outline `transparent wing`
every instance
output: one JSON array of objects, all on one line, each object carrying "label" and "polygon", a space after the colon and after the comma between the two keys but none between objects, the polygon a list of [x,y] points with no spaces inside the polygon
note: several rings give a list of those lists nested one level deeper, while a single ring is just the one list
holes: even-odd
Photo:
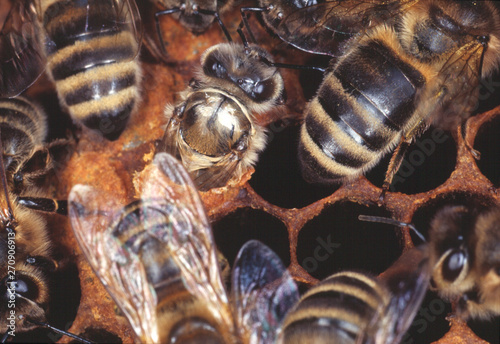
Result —
[{"label": "transparent wing", "polygon": [[26,89],[38,78],[45,68],[45,57],[43,53],[43,49],[39,41],[36,15],[33,6],[28,2],[15,0],[0,32],[0,97],[13,97],[18,95]]},{"label": "transparent wing", "polygon": [[145,268],[139,257],[126,246],[122,244],[118,238],[113,235],[110,223],[113,217],[113,213],[109,206],[110,199],[104,199],[101,193],[87,186],[75,185],[72,189],[69,198],[69,215],[75,236],[85,256],[93,269],[117,304],[125,314],[137,335],[144,342],[158,342],[159,338],[158,334],[156,309],[157,297],[153,287],[148,283]]},{"label": "transparent wing", "polygon": [[479,82],[481,78],[481,70],[482,56],[484,52],[484,46],[476,42],[472,42],[466,46],[456,50],[447,60],[439,72],[439,78],[441,78],[441,84],[444,85],[447,91],[443,105],[432,119],[436,125],[449,130],[453,129],[471,115],[472,111],[476,108],[479,101]]},{"label": "transparent wing", "polygon": [[230,328],[232,328],[232,318],[226,293],[221,280],[217,255],[210,225],[197,191],[189,175],[180,162],[172,156],[166,153],[158,153],[154,158],[152,167],[146,176],[141,194],[142,198],[154,198],[161,197],[167,203],[171,205],[171,214],[167,214],[170,225],[168,227],[171,232],[158,232],[153,234],[167,244],[172,256],[180,270],[185,286],[191,294],[205,300],[211,312]]},{"label": "transparent wing", "polygon": [[[38,13],[44,25],[45,40],[44,45],[49,55],[56,50],[60,50],[75,42],[91,42],[96,46],[114,47],[116,53],[122,61],[127,57],[131,59],[136,57],[139,51],[143,33],[140,15],[135,0],[84,0],[80,1],[63,1],[51,3],[42,1]],[[112,54],[108,53],[107,59],[113,58]]]},{"label": "transparent wing", "polygon": [[335,0],[324,2],[314,5],[296,9],[279,21],[273,29],[278,36],[284,41],[302,50],[314,53],[335,56],[341,55],[347,47],[369,29],[378,25],[389,21],[419,0],[393,0],[389,1],[371,0]]},{"label": "transparent wing", "polygon": [[249,343],[275,343],[278,336],[280,326],[287,312],[295,305],[299,298],[297,286],[278,256],[268,247],[255,239],[246,243],[240,250],[234,264],[232,276],[232,294],[235,305],[238,326],[240,330],[245,331],[250,339]]},{"label": "transparent wing", "polygon": [[171,106],[169,106],[169,110],[165,111],[172,114],[166,127],[164,135],[157,148],[157,152],[165,152],[177,157],[179,153],[176,140],[178,134],[180,122],[176,113],[174,113],[175,109]]},{"label": "transparent wing", "polygon": [[365,332],[373,334],[373,344],[400,343],[404,335],[409,328],[419,308],[428,288],[430,277],[430,267],[425,253],[425,249],[419,248],[414,248],[404,254],[394,265],[389,268],[387,273],[383,279],[391,293],[391,299],[386,309],[382,311],[382,316],[371,323]]}]

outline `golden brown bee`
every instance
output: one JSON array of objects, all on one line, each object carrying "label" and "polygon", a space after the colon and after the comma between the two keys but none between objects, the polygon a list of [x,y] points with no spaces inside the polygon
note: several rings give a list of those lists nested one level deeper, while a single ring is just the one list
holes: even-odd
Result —
[{"label": "golden brown bee", "polygon": [[488,319],[500,315],[500,209],[496,207],[478,214],[462,206],[447,206],[438,212],[431,223],[429,250],[430,261],[433,267],[432,278],[432,285],[444,298],[453,299],[460,297],[457,309],[459,316],[466,318]]},{"label": "golden brown bee", "polygon": [[20,93],[36,79],[46,66],[49,75],[55,84],[60,102],[74,120],[99,132],[109,140],[116,140],[124,130],[131,114],[136,107],[139,100],[139,85],[141,70],[137,57],[141,40],[140,18],[134,0],[69,1],[37,0],[17,0],[14,5],[0,33],[2,54],[1,76],[3,80],[2,96],[14,96]]},{"label": "golden brown bee", "polygon": [[[357,272],[348,271],[337,273],[325,279],[306,292],[301,298],[298,303],[288,314],[283,324],[282,336],[279,342],[288,344],[299,343],[312,343],[316,344],[329,343],[374,343],[378,344],[399,343],[405,332],[409,328],[414,317],[426,292],[429,279],[429,272],[427,261],[422,253],[416,250],[401,257],[389,275],[382,279],[378,279],[368,274]],[[417,257],[419,262],[417,267],[413,270],[405,261]]]},{"label": "golden brown bee", "polygon": [[2,340],[41,326],[47,327],[47,314],[49,310],[51,275],[59,266],[52,256],[52,245],[46,220],[36,210],[53,213],[66,213],[65,202],[47,198],[43,189],[36,186],[36,181],[44,176],[53,167],[51,151],[66,143],[63,139],[52,144],[44,144],[47,128],[45,115],[39,107],[26,99],[19,97],[11,99],[0,99],[0,149],[3,157],[0,161],[0,179],[2,185],[0,195],[0,253],[3,262],[0,266],[0,316],[4,319],[0,324],[0,333],[4,336]]},{"label": "golden brown bee", "polygon": [[179,157],[201,191],[239,181],[244,173],[256,162],[259,152],[264,149],[266,137],[264,128],[255,122],[255,113],[265,112],[284,102],[285,94],[283,80],[276,67],[271,66],[266,62],[271,62],[271,57],[265,50],[255,45],[250,45],[247,49],[242,45],[226,43],[213,46],[203,53],[200,67],[197,72],[197,80],[190,83],[190,87],[181,94],[181,103],[174,108],[167,107],[165,112],[169,120],[159,151],[165,151]]},{"label": "golden brown bee", "polygon": [[306,51],[335,56],[331,61],[316,95],[307,105],[300,138],[299,154],[305,179],[311,182],[334,183],[352,180],[372,168],[384,155],[398,146],[387,171],[384,190],[388,188],[401,163],[408,145],[431,124],[448,129],[455,127],[470,114],[477,102],[479,80],[491,74],[500,64],[500,16],[492,1],[432,0],[399,0],[389,1],[340,0],[323,2],[294,2],[280,1],[270,4],[263,0],[263,15],[268,26],[285,41]]},{"label": "golden brown bee", "polygon": [[165,153],[159,153],[146,171],[140,199],[117,211],[101,193],[88,186],[76,185],[70,193],[70,214],[72,226],[81,248],[92,267],[129,321],[141,342],[182,343],[274,343],[283,316],[298,298],[297,288],[280,259],[268,248],[259,242],[251,241],[242,248],[233,267],[231,296],[226,293],[219,270],[219,262],[210,226],[197,191],[187,172],[177,159]]}]

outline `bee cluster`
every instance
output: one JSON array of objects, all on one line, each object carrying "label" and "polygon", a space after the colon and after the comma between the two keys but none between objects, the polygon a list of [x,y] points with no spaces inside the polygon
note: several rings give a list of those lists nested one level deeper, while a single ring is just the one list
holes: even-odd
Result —
[{"label": "bee cluster", "polygon": [[[426,285],[432,274],[417,264],[423,260],[410,254],[422,241],[407,228],[358,221],[358,215],[384,216],[415,225],[429,241],[434,216],[445,206],[452,215],[438,218],[450,225],[457,216],[457,228],[467,223],[459,214],[471,212],[473,219],[465,230],[465,244],[451,253],[436,245],[430,259],[445,272],[448,260],[458,261],[495,260],[494,254],[479,256],[475,251],[494,252],[485,236],[495,243],[494,215],[488,216],[485,209],[499,205],[498,140],[500,117],[498,75],[488,70],[479,95],[475,93],[473,72],[456,70],[457,64],[444,65],[444,79],[454,80],[446,90],[421,85],[433,72],[398,57],[394,33],[379,29],[360,40],[359,47],[350,51],[355,31],[368,20],[349,13],[356,4],[360,14],[371,1],[344,1],[346,21],[328,24],[343,27],[337,46],[331,48],[332,34],[318,29],[318,23],[327,20],[320,11],[301,14],[286,27],[275,24],[278,14],[265,11],[261,23],[247,6],[242,26],[241,4],[218,2],[219,12],[207,5],[195,21],[181,14],[175,1],[138,1],[139,12],[117,15],[128,20],[108,35],[122,35],[123,46],[113,46],[114,56],[105,51],[111,44],[89,36],[91,51],[80,48],[66,56],[63,50],[77,34],[69,32],[51,48],[46,73],[26,90],[26,95],[44,108],[47,118],[49,144],[31,143],[27,153],[14,150],[22,159],[4,159],[8,191],[3,206],[22,224],[30,214],[41,229],[36,231],[52,250],[36,242],[23,248],[33,262],[29,276],[39,284],[36,301],[51,312],[37,319],[96,342],[136,342],[138,333],[150,335],[157,331],[155,319],[146,317],[151,292],[132,285],[141,309],[113,288],[116,276],[150,276],[150,269],[171,264],[168,253],[156,253],[152,263],[147,253],[162,251],[135,232],[157,223],[145,225],[146,211],[172,212],[176,223],[199,221],[199,228],[210,228],[203,214],[198,216],[190,185],[179,166],[165,158],[164,151],[180,158],[193,179],[213,228],[213,235],[197,231],[206,260],[220,267],[222,276],[228,260],[242,281],[251,266],[258,266],[251,255],[267,256],[280,279],[283,295],[271,300],[279,305],[298,301],[287,277],[291,276],[305,296],[293,317],[284,321],[289,335],[284,342],[304,342],[303,336],[313,325],[304,323],[300,309],[320,309],[325,290],[330,292],[344,283],[342,291],[367,283],[390,313],[379,315],[384,325],[373,327],[369,319],[361,331],[339,325],[338,334],[367,342],[442,343],[498,341],[498,291],[494,279],[459,280],[461,285],[448,285],[446,276],[432,275],[434,286],[425,294],[411,295],[407,312],[395,310],[388,297],[393,279]],[[362,99],[392,80],[409,95],[401,101],[394,94],[387,110],[395,122],[376,125],[376,117],[356,124],[346,109],[331,129],[321,126],[334,103],[357,109],[367,117],[371,109]],[[226,328],[251,326],[229,312],[251,298],[241,291],[245,286],[233,276],[230,298],[220,310],[224,328],[206,329],[193,341],[244,342],[244,330],[232,332]],[[424,131],[428,122],[408,113],[458,110],[469,111],[469,106],[442,109],[435,105],[448,97],[467,102],[469,93],[482,102],[465,124],[433,120],[437,126]],[[72,342],[25,320],[23,331],[7,341]],[[182,246],[199,250],[199,243],[181,238],[170,250],[178,252],[174,274],[193,277],[190,291],[197,290],[196,272],[184,272]],[[66,21],[110,15],[108,3],[126,4],[130,1],[98,0],[89,2],[92,13],[67,13]],[[464,70],[485,62],[492,71],[498,57],[472,53],[450,56],[450,60],[467,59]],[[417,6],[428,1],[398,0],[370,19],[380,27],[399,6]],[[178,305],[166,296],[161,319],[177,317],[176,308],[193,301],[181,293]],[[203,322],[165,321],[175,328],[163,331],[182,340],[189,326],[204,326]],[[362,71],[375,54],[381,60],[351,84],[349,95],[338,92],[353,72]],[[453,33],[456,23],[439,10],[426,15],[424,5],[418,10]],[[381,156],[399,143],[405,145],[415,140],[402,159]],[[438,47],[430,40],[406,47],[432,55]],[[82,74],[65,83],[71,58],[79,61]],[[105,252],[117,252],[130,268],[112,272],[115,257]],[[398,65],[384,81],[377,74],[386,61]],[[462,304],[475,301],[476,293],[484,294],[492,308]],[[110,99],[97,105],[83,96],[109,92]],[[391,325],[415,317],[405,336]],[[270,250],[248,240],[257,239],[269,246],[289,269],[287,275]],[[137,268],[132,257],[120,251],[122,246],[141,257],[145,266]],[[259,42],[243,47],[237,34],[238,26],[252,29],[244,32],[245,40]],[[344,184],[324,187],[306,183],[302,174],[310,181],[340,181]],[[411,92],[425,93],[425,105],[410,103]],[[216,23],[210,25],[216,13],[235,43],[227,44],[227,35]],[[423,25],[404,19],[419,30],[439,30],[423,19]],[[76,183],[90,186],[73,190],[68,218],[65,201]],[[400,257],[410,257],[406,269],[390,265]],[[388,164],[398,171],[389,188],[386,170]],[[338,63],[327,68],[332,48],[339,52]],[[180,191],[166,186],[163,176],[186,188]],[[44,135],[32,133],[25,123],[20,128],[29,138]],[[361,311],[361,318],[380,313],[378,308]],[[283,65],[315,66],[311,69],[278,68]],[[273,342],[275,337],[258,334],[261,342]],[[473,320],[465,322],[460,315],[465,308]],[[338,273],[347,270],[368,272],[347,276]],[[42,13],[54,1],[40,1]],[[28,271],[24,262],[18,261],[15,269]],[[496,54],[500,42],[488,42]],[[349,128],[356,127],[367,136],[362,137]],[[158,337],[140,336],[146,343]],[[3,143],[7,126],[0,126]],[[116,59],[112,69],[105,59]],[[50,272],[51,281],[44,281],[46,271]],[[108,82],[112,72],[118,82]],[[220,122],[209,116],[216,112]],[[139,317],[132,322],[129,312]],[[17,75],[15,83],[27,76]],[[95,63],[95,55],[105,56]],[[195,213],[195,221],[185,219]],[[362,301],[373,302],[372,295]]]}]

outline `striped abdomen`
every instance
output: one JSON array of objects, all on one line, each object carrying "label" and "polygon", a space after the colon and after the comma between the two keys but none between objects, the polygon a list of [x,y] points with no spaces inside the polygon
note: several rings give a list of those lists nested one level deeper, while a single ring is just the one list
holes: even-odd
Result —
[{"label": "striped abdomen", "polygon": [[105,137],[111,140],[117,139],[126,126],[131,113],[134,109],[138,100],[138,85],[140,77],[140,67],[136,57],[139,47],[131,14],[127,7],[128,1],[99,0],[81,4],[75,1],[55,0],[42,0],[43,25],[50,40],[53,44],[46,49],[49,71],[55,82],[60,101],[66,107],[73,118],[90,128],[99,131]]},{"label": "striped abdomen", "polygon": [[184,284],[182,273],[168,246],[164,241],[170,238],[159,239],[156,235],[173,232],[170,227],[174,221],[178,225],[192,226],[186,217],[175,209],[175,204],[166,204],[164,199],[134,201],[124,208],[119,218],[112,226],[113,230],[112,235],[118,239],[123,247],[137,255],[145,269],[148,281],[142,281],[151,285],[155,290],[158,302],[157,306],[158,326],[160,334],[160,343],[171,343],[175,337],[176,343],[217,343],[224,344],[223,336],[218,333],[217,322],[204,301],[193,294]]},{"label": "striped abdomen", "polygon": [[319,344],[334,343],[338,344],[357,343],[358,336],[369,328],[375,318],[381,316],[389,302],[390,294],[383,285],[373,278],[360,273],[350,272],[343,272],[331,276],[318,284],[307,292],[299,301],[295,308],[289,313],[283,325],[283,343],[290,344],[301,344],[310,343]]},{"label": "striped abdomen", "polygon": [[301,137],[299,151],[304,177],[311,182],[331,183],[353,178],[373,167],[387,151],[393,148],[399,141],[404,130],[414,119],[418,89],[424,86],[424,79],[421,73],[412,66],[402,60],[384,39],[371,39],[355,48],[330,71],[326,73],[325,78],[316,95],[306,108],[305,121],[301,129]]},{"label": "striped abdomen", "polygon": [[22,97],[16,97],[18,98],[0,99],[0,131],[4,157],[4,166],[8,174],[16,169],[19,163],[29,156],[37,146],[42,145],[47,132],[47,126],[46,117],[43,111],[38,107]]}]

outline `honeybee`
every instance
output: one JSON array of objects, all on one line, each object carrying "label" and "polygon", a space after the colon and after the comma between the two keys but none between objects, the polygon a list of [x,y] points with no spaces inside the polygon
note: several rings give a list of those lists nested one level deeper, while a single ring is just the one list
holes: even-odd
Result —
[{"label": "honeybee", "polygon": [[465,319],[469,318],[486,319],[500,315],[500,211],[498,207],[477,213],[463,206],[447,206],[438,212],[431,223],[429,246],[430,261],[433,267],[432,278],[432,286],[443,297],[449,299],[459,298],[457,310],[458,315]]},{"label": "honeybee", "polygon": [[285,92],[283,80],[277,68],[269,64],[272,60],[268,52],[256,45],[245,46],[240,44],[224,43],[213,46],[205,51],[201,58],[201,64],[196,73],[197,77],[181,95],[181,102],[174,108],[167,106],[165,111],[168,121],[165,133],[158,151],[165,151],[179,157],[201,191],[239,181],[244,173],[256,162],[259,152],[264,149],[266,140],[265,129],[256,123],[254,113],[263,113],[285,102]]},{"label": "honeybee", "polygon": [[15,96],[23,91],[36,80],[46,66],[50,78],[54,81],[60,102],[74,120],[100,133],[109,140],[116,140],[124,130],[131,114],[135,109],[139,100],[138,86],[141,75],[141,69],[137,57],[141,40],[140,18],[134,0],[90,0],[86,1],[48,0],[16,0],[0,33],[2,56],[1,62],[2,96]]},{"label": "honeybee", "polygon": [[226,37],[230,37],[225,27],[221,22],[218,14],[221,13],[232,7],[234,0],[191,0],[187,1],[183,0],[149,0],[156,5],[162,7],[162,10],[155,13],[155,21],[158,34],[162,49],[165,53],[165,43],[162,37],[159,21],[160,16],[172,14],[186,29],[196,34],[200,34],[207,30],[209,26],[213,23],[214,19],[217,19]]},{"label": "honeybee", "polygon": [[[25,98],[0,99],[0,150],[2,154],[0,169],[1,190],[0,195],[0,253],[3,262],[0,266],[0,315],[3,320],[0,324],[0,333],[3,334],[2,343],[10,336],[30,331],[39,327],[50,327],[47,323],[47,314],[49,310],[51,276],[58,268],[58,263],[52,256],[52,243],[49,237],[49,229],[46,221],[39,211],[50,213],[65,213],[65,202],[47,198],[43,189],[37,187],[35,181],[51,169],[50,151],[60,144],[42,146],[47,128],[45,115],[40,108],[26,99]],[[84,339],[54,328],[54,330],[87,343]]]},{"label": "honeybee", "polygon": [[500,208],[496,207],[479,210],[474,207],[468,207],[460,205],[449,205],[440,209],[431,221],[428,241],[410,224],[404,223],[391,219],[368,216],[360,216],[360,220],[386,223],[401,226],[408,226],[415,231],[424,242],[424,246],[428,256],[431,269],[431,288],[439,293],[445,299],[457,301],[457,314],[462,318],[488,319],[494,316],[500,315],[500,257],[498,253],[500,248],[500,233],[499,228]]},{"label": "honeybee", "polygon": [[270,6],[268,22],[284,40],[304,50],[334,55],[316,95],[306,106],[299,147],[299,156],[306,181],[330,184],[352,180],[372,168],[384,155],[398,146],[389,165],[383,188],[386,192],[399,167],[409,144],[431,124],[447,129],[455,128],[472,110],[476,104],[479,80],[490,75],[500,64],[500,16],[492,1],[404,0],[387,1],[341,0],[318,3],[314,1],[290,4],[284,0]]},{"label": "honeybee", "polygon": [[[390,273],[386,276],[378,279],[368,274],[350,271],[346,271],[334,274],[319,283],[305,293],[294,308],[289,312],[283,324],[283,328],[279,343],[316,343],[375,343],[379,344],[394,343],[399,343],[412,321],[426,292],[430,274],[427,260],[420,250],[415,249],[402,256]],[[416,259],[418,263],[414,270],[409,267],[408,261]]]},{"label": "honeybee", "polygon": [[92,267],[118,305],[126,315],[138,338],[143,342],[180,343],[273,343],[282,319],[288,309],[298,298],[297,288],[291,277],[277,256],[268,248],[259,242],[253,241],[248,243],[241,249],[233,267],[231,297],[226,294],[220,274],[218,260],[210,226],[197,191],[187,172],[175,158],[165,153],[158,153],[146,173],[141,193],[141,199],[130,204],[118,212],[114,211],[102,194],[88,186],[77,185],[72,189],[69,200],[69,209],[72,226],[81,248]]}]

